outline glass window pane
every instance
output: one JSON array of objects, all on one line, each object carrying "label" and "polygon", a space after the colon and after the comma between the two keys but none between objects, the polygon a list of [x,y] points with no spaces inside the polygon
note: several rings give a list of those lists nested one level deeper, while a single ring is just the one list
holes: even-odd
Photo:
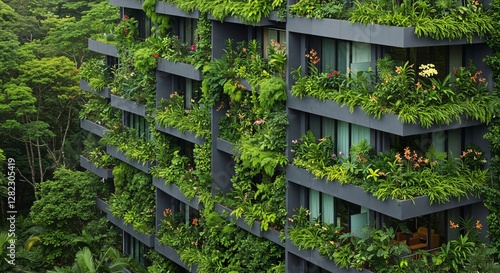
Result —
[{"label": "glass window pane", "polygon": [[338,41],[337,46],[338,56],[337,65],[337,69],[342,72],[345,73],[347,72],[349,67],[350,61],[349,62],[350,56],[350,49],[349,42],[343,41]]},{"label": "glass window pane", "polygon": [[314,190],[310,189],[309,192],[309,205],[310,215],[310,219],[314,219],[319,217],[320,213],[320,195],[319,191]]},{"label": "glass window pane", "polygon": [[352,124],[351,127],[351,142],[353,146],[363,140],[366,140],[368,145],[369,143],[370,145],[370,128]]},{"label": "glass window pane", "polygon": [[331,224],[334,223],[334,197],[330,195],[323,193],[322,194],[322,221],[327,224]]},{"label": "glass window pane", "polygon": [[337,128],[337,150],[340,154],[341,150],[345,154],[347,155],[349,151],[349,123],[341,121],[338,121]]},{"label": "glass window pane", "polygon": [[353,72],[362,71],[368,71],[371,65],[371,45],[366,43],[353,42],[352,45],[352,59],[351,68]]},{"label": "glass window pane", "polygon": [[462,134],[461,129],[454,129],[456,130],[452,130],[448,131],[448,147],[449,157],[452,158],[456,158],[460,156],[462,149]]},{"label": "glass window pane", "polygon": [[336,47],[335,40],[331,39],[322,39],[321,61],[322,68],[321,66],[322,71],[329,71],[337,68],[336,65]]},{"label": "glass window pane", "polygon": [[432,145],[436,150],[438,152],[445,152],[445,145],[446,135],[444,131],[441,131],[437,132],[433,132],[432,135]]},{"label": "glass window pane", "polygon": [[331,136],[334,141],[335,141],[335,120],[327,118],[322,118],[322,133],[320,137],[322,137]]}]

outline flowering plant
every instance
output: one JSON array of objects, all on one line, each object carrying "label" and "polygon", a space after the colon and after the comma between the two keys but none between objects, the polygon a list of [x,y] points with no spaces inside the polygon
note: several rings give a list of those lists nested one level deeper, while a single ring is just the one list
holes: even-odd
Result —
[{"label": "flowering plant", "polygon": [[309,61],[309,69],[308,74],[302,76],[302,67],[297,68],[292,74],[296,81],[291,90],[292,95],[300,97],[311,96],[321,100],[330,100],[350,107],[352,112],[355,106],[359,106],[368,114],[378,118],[385,114],[396,114],[403,123],[417,123],[426,128],[436,124],[448,124],[455,120],[460,121],[463,116],[487,123],[491,121],[498,98],[488,91],[486,78],[481,77],[482,72],[477,70],[471,65],[467,68],[457,68],[451,73],[441,78],[436,77],[440,72],[436,70],[434,64],[422,64],[417,74],[413,65],[408,62],[400,66],[394,66],[394,62],[388,57],[377,60],[378,75],[374,75],[371,70],[355,72],[348,70],[346,76],[336,71],[324,72],[319,72],[317,67],[320,61],[317,52],[313,49],[305,56]]},{"label": "flowering plant", "polygon": [[129,43],[134,41],[135,37],[138,33],[138,21],[134,18],[127,15],[124,15],[120,22],[114,27],[114,31],[113,32],[117,41]]}]

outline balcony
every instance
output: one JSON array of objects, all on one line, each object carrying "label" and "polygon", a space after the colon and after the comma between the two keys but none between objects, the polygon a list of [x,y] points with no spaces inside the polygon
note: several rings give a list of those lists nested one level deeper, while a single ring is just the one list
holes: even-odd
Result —
[{"label": "balcony", "polygon": [[85,130],[90,132],[100,137],[103,137],[106,130],[108,130],[107,128],[89,120],[80,120],[80,127]]},{"label": "balcony", "polygon": [[193,65],[179,62],[174,62],[161,58],[160,58],[158,62],[157,70],[160,71],[175,75],[181,76],[187,78],[198,81],[201,81],[203,78],[201,71],[202,70],[196,70],[194,66]]},{"label": "balcony", "polygon": [[157,124],[155,127],[156,129],[157,130],[176,137],[190,142],[192,143],[201,145],[205,142],[204,138],[200,137],[197,137],[194,133],[188,132],[190,131],[180,132],[178,129],[169,127],[164,127]]},{"label": "balcony", "polygon": [[[237,24],[250,25],[260,27],[273,26],[278,24],[277,16],[273,16],[273,17],[270,16],[266,18],[261,18],[260,22],[252,23],[245,22],[238,18],[233,16],[228,16],[221,20],[224,22]],[[222,21],[209,14],[208,17],[210,20],[217,21]]]},{"label": "balcony", "polygon": [[236,216],[230,215],[233,210],[224,206],[220,204],[215,204],[215,210],[219,212],[223,216],[227,214],[228,216],[225,217],[227,221],[235,221],[236,225],[254,235],[261,238],[265,238],[283,247],[286,246],[281,240],[279,231],[272,228],[271,227],[266,230],[261,230],[261,223],[258,221],[254,221],[251,227],[245,222],[243,218],[236,219]]},{"label": "balcony", "polygon": [[88,49],[95,52],[114,57],[118,57],[118,53],[116,48],[114,45],[95,40],[91,39],[88,39]]},{"label": "balcony", "polygon": [[112,169],[108,169],[99,167],[97,167],[90,161],[86,158],[84,156],[80,155],[80,166],[91,172],[104,179],[108,179],[113,178]]},{"label": "balcony", "polygon": [[187,13],[177,7],[177,5],[175,4],[159,1],[158,1],[156,5],[156,13],[160,14],[164,14],[174,16],[197,19],[200,17],[200,12],[197,10]]},{"label": "balcony", "polygon": [[143,0],[109,0],[109,4],[115,6],[142,10],[142,6],[144,2]]},{"label": "balcony", "polygon": [[109,204],[108,204],[103,200],[99,198],[97,198],[96,201],[96,207],[100,210],[105,213],[110,213],[109,208]]},{"label": "balcony", "polygon": [[291,243],[290,240],[287,240],[286,247],[287,251],[305,260],[322,268],[331,272],[344,273],[371,273],[373,272],[365,269],[359,271],[354,268],[347,269],[341,268],[332,261],[327,259],[319,254],[319,251],[316,249],[310,250],[312,249],[303,249],[299,250],[299,248]]},{"label": "balcony", "polygon": [[468,196],[468,198],[451,198],[450,202],[442,203],[435,203],[431,204],[428,196],[421,196],[414,198],[414,200],[408,200],[388,199],[384,201],[378,199],[372,195],[366,192],[361,187],[350,185],[342,185],[335,181],[326,181],[326,179],[317,179],[310,173],[306,170],[290,165],[288,165],[286,169],[287,180],[301,186],[319,191],[347,201],[370,209],[400,220],[404,220],[441,211],[451,209],[482,202],[482,198],[477,198],[473,196]]},{"label": "balcony", "polygon": [[203,208],[203,204],[200,204],[199,196],[196,196],[192,199],[191,200],[186,197],[182,192],[178,186],[174,184],[166,184],[164,179],[157,178],[153,178],[153,185],[158,189],[168,194],[178,200],[184,203],[197,210],[202,210]]},{"label": "balcony", "polygon": [[479,121],[462,118],[462,122],[456,121],[444,126],[433,125],[429,128],[425,128],[417,124],[407,124],[403,123],[398,119],[398,115],[392,114],[385,114],[379,119],[368,115],[359,107],[355,107],[353,112],[351,112],[349,106],[342,106],[341,104],[328,100],[323,101],[307,96],[300,98],[294,96],[289,93],[288,96],[287,106],[289,108],[330,118],[354,124],[389,133],[401,136],[408,136],[434,132],[474,126],[481,124]]},{"label": "balcony", "polygon": [[90,93],[95,94],[102,97],[106,98],[110,98],[111,93],[110,88],[106,87],[102,88],[104,89],[100,91],[93,90],[93,89],[89,87],[89,83],[86,81],[82,79],[80,81],[80,87],[81,89]]},{"label": "balcony", "polygon": [[138,240],[144,244],[148,247],[152,248],[155,244],[155,236],[150,234],[145,234],[135,231],[131,225],[125,224],[123,219],[120,219],[113,216],[111,212],[107,212],[107,219],[112,223]]},{"label": "balcony", "polygon": [[216,145],[217,149],[231,155],[235,155],[234,151],[233,150],[233,143],[230,142],[220,138],[217,138],[216,141]]},{"label": "balcony", "polygon": [[[470,44],[465,38],[452,40],[442,39],[444,40],[436,40],[429,37],[416,37],[414,27],[402,27],[373,24],[365,25],[358,23],[352,23],[346,20],[330,19],[326,18],[320,19],[311,19],[300,17],[289,17],[287,20],[287,30],[297,33],[320,36],[330,38],[389,46],[404,48],[419,47],[428,47],[448,45],[455,45]],[[480,43],[484,43],[484,39],[475,36],[472,41],[473,44]]]},{"label": "balcony", "polygon": [[146,106],[133,101],[127,100],[115,95],[111,95],[111,106],[122,110],[125,111],[136,114],[140,116],[145,117],[146,115]]},{"label": "balcony", "polygon": [[154,249],[161,254],[170,260],[179,265],[185,269],[191,272],[197,272],[197,266],[193,265],[191,269],[185,263],[181,261],[180,257],[176,250],[166,245],[160,243],[160,240],[157,238],[155,238],[154,243]]},{"label": "balcony", "polygon": [[108,145],[106,148],[106,152],[110,155],[128,164],[145,173],[149,174],[149,168],[153,166],[154,166],[154,162],[149,161],[142,163],[134,159],[131,159],[126,156],[126,154],[120,151],[115,147],[111,146]]}]

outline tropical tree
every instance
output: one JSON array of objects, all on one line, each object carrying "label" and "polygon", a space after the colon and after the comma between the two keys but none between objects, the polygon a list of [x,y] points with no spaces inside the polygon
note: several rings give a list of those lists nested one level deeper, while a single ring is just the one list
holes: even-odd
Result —
[{"label": "tropical tree", "polygon": [[40,185],[40,199],[35,201],[31,207],[30,218],[32,224],[41,226],[46,231],[40,235],[41,244],[37,246],[41,248],[41,254],[44,258],[47,265],[54,265],[59,263],[68,264],[74,257],[78,250],[78,246],[74,239],[82,235],[82,230],[89,229],[88,225],[95,219],[100,218],[95,207],[95,200],[103,188],[103,183],[100,183],[98,178],[91,173],[74,171],[63,168],[54,171],[54,179],[46,181]]},{"label": "tropical tree", "polygon": [[[73,166],[76,161],[76,153],[71,153],[73,146],[72,139],[80,130],[78,124],[78,99],[82,93],[78,86],[78,74],[73,62],[65,57],[31,59],[20,66],[20,73],[18,77],[13,79],[0,90],[0,114],[3,118],[0,122],[0,135],[13,141],[10,145],[10,149],[16,149],[22,156],[16,159],[18,163],[19,175],[32,186],[36,194],[37,184],[44,181],[47,172],[62,166]],[[0,140],[1,144],[7,140]]]}]

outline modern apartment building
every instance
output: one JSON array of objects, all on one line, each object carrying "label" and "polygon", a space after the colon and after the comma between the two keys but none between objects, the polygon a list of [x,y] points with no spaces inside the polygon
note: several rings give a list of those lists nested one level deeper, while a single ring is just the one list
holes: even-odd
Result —
[{"label": "modern apartment building", "polygon": [[[490,116],[491,69],[482,61],[490,52],[481,33],[445,34],[451,30],[422,32],[422,26],[412,27],[389,26],[383,22],[366,24],[349,10],[363,7],[358,3],[331,3],[289,0],[281,5],[282,12],[266,12],[274,1],[254,1],[267,3],[257,15],[241,7],[227,17],[215,6],[212,12],[184,11],[175,4],[157,1],[153,17],[138,0],[110,0],[110,4],[120,7],[123,20],[111,35],[122,37],[114,40],[89,39],[89,49],[102,54],[114,76],[102,90],[93,90],[90,78],[81,81],[81,88],[97,94],[90,106],[97,108],[80,123],[82,128],[105,140],[98,157],[109,159],[110,164],[97,164],[82,155],[81,166],[103,178],[113,189],[113,195],[97,202],[111,222],[123,230],[123,252],[146,264],[144,254],[152,248],[177,265],[179,271],[202,272],[306,272],[355,272],[357,267],[365,272],[376,272],[376,266],[366,261],[344,266],[334,262],[341,248],[355,241],[349,235],[368,241],[372,230],[392,230],[391,245],[406,245],[405,252],[386,260],[388,264],[397,264],[402,258],[412,262],[422,257],[421,251],[434,255],[443,243],[456,239],[467,232],[453,227],[466,220],[475,224],[480,238],[485,239],[487,212],[477,191],[486,179],[487,145],[483,138]],[[480,18],[485,4],[470,3],[458,7],[473,9]],[[361,255],[353,244],[351,255]]]}]

